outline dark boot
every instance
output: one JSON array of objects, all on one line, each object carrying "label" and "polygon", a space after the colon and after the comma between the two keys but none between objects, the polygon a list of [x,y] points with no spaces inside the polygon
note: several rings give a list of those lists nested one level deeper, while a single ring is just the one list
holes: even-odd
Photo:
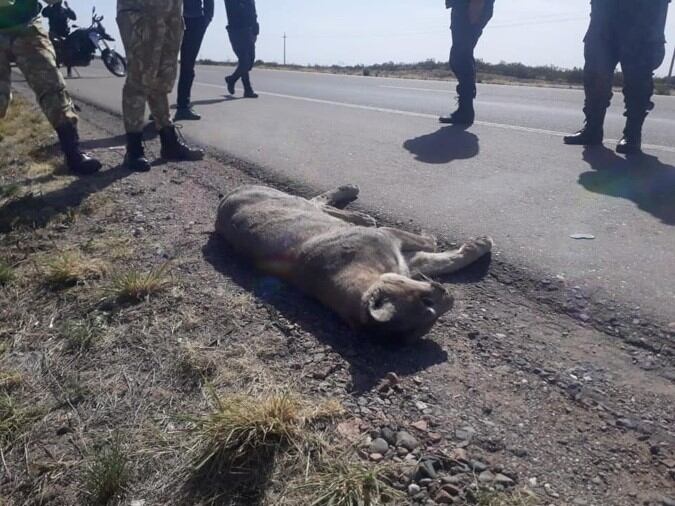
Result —
[{"label": "dark boot", "polygon": [[186,145],[182,137],[177,132],[175,125],[171,125],[161,129],[159,133],[161,144],[161,155],[163,159],[175,161],[194,161],[201,160],[205,153],[200,149],[192,148]]},{"label": "dark boot", "polygon": [[189,120],[200,120],[202,116],[195,112],[191,106],[185,107],[178,107],[174,117],[174,121]]},{"label": "dark boot", "polygon": [[74,173],[80,175],[89,175],[98,172],[101,167],[101,163],[96,159],[82,152],[79,147],[79,137],[77,127],[72,123],[66,123],[56,129],[61,148],[65,156],[65,162],[69,170]]},{"label": "dark boot", "polygon": [[563,139],[564,143],[569,145],[597,146],[602,144],[604,136],[604,122],[606,111],[585,111],[586,117],[583,128],[574,134],[566,136]]},{"label": "dark boot", "polygon": [[244,98],[258,98],[258,94],[255,93],[252,87],[250,80],[249,74],[248,73],[242,76],[242,83],[244,87]]},{"label": "dark boot", "polygon": [[628,116],[623,135],[616,148],[616,151],[621,154],[637,154],[641,153],[642,127],[646,117],[646,113],[641,115],[634,115]]},{"label": "dark boot", "polygon": [[233,78],[233,76],[228,76],[224,78],[226,79],[225,80],[228,92],[230,95],[234,95],[236,90],[235,91],[236,78]]},{"label": "dark boot", "polygon": [[126,136],[127,142],[126,147],[125,164],[129,170],[137,172],[146,172],[151,169],[151,165],[145,157],[143,142],[143,133],[127,133]]},{"label": "dark boot", "polygon": [[447,124],[464,125],[469,126],[473,124],[475,119],[475,113],[473,105],[473,97],[464,97],[460,96],[458,99],[458,108],[450,116],[440,117],[439,120],[442,123]]}]

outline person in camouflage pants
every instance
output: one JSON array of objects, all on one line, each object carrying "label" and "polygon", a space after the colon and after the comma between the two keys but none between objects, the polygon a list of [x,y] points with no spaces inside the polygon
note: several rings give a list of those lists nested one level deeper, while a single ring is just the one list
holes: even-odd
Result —
[{"label": "person in camouflage pants", "polygon": [[[37,16],[40,12],[40,6],[36,0],[0,0],[0,118],[4,117],[9,107],[11,99],[11,73],[10,62],[13,58],[34,92],[41,108],[58,135],[61,147],[65,155],[66,164],[71,171],[78,174],[90,174],[100,170],[101,164],[96,160],[81,152],[79,148],[78,119],[71,99],[66,90],[65,82],[57,67],[54,49]],[[50,4],[56,0],[45,0]]]},{"label": "person in camouflage pants", "polygon": [[170,118],[169,94],[173,88],[177,75],[178,59],[184,28],[182,13],[183,0],[117,0],[117,21],[128,60],[128,72],[123,91],[123,113],[127,139],[127,150],[125,161],[130,169],[138,171],[150,171],[150,165],[145,156],[142,139],[146,103],[148,104],[160,136],[162,158],[169,160],[197,160],[202,158],[204,152],[189,147],[178,137],[176,129]]}]

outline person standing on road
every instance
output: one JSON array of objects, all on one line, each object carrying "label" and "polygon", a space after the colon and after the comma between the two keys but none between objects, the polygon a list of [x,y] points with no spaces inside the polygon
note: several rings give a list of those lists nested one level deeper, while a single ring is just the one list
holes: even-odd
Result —
[{"label": "person standing on road", "polygon": [[476,84],[476,67],[474,55],[475,48],[486,26],[492,17],[494,8],[494,0],[445,0],[446,8],[451,9],[451,22],[452,44],[450,55],[450,66],[458,81],[456,89],[458,97],[458,108],[451,115],[439,118],[441,123],[464,125],[470,125],[474,123],[475,115],[473,103],[477,93]]},{"label": "person standing on road", "polygon": [[193,111],[191,104],[191,91],[195,75],[194,67],[207,29],[214,16],[214,0],[184,0],[184,9],[183,13],[185,28],[180,53],[180,70],[178,82],[177,101],[177,109],[174,120],[198,120],[202,117]]},{"label": "person standing on road", "polygon": [[49,25],[49,33],[50,37],[67,38],[70,32],[69,20],[75,21],[77,17],[74,11],[69,6],[67,2],[62,2],[60,0],[51,5],[47,5],[42,11],[42,16],[48,19]]},{"label": "person standing on road", "polygon": [[232,96],[235,92],[235,86],[240,77],[244,88],[244,98],[258,98],[251,85],[249,74],[254,65],[255,59],[255,47],[259,31],[255,0],[225,0],[228,22],[227,28],[233,51],[238,59],[238,65],[233,74],[225,78],[228,90]]},{"label": "person standing on road", "polygon": [[651,99],[654,89],[653,73],[663,62],[665,55],[665,25],[670,0],[592,0],[590,24],[584,40],[585,46],[584,54],[585,58],[584,77],[585,103],[584,107],[585,123],[581,130],[564,138],[566,145],[602,145],[604,133],[603,128],[606,111],[611,103],[613,78],[617,63],[621,64],[624,82],[623,87],[626,123],[622,138],[615,149],[622,154],[641,153],[642,128],[648,112],[655,107]]},{"label": "person standing on road", "polygon": [[[79,149],[78,117],[74,109],[74,105],[67,91],[65,82],[57,67],[54,48],[48,36],[41,26],[39,19],[41,8],[37,0],[0,0],[0,119],[5,116],[11,102],[11,74],[10,61],[14,60],[32,89],[43,112],[57,133],[68,169],[75,174],[84,175],[95,173],[101,168],[100,162],[84,153]],[[52,4],[53,0],[44,0]]]},{"label": "person standing on road", "polygon": [[203,157],[203,151],[191,148],[184,143],[171,120],[168,94],[172,91],[177,76],[178,56],[184,31],[183,10],[183,0],[117,0],[117,22],[128,60],[128,72],[123,91],[123,114],[127,140],[125,162],[128,168],[135,171],[148,171],[151,167],[145,156],[143,142],[143,132],[146,102],[150,107],[160,138],[162,159],[175,161],[198,160]]}]

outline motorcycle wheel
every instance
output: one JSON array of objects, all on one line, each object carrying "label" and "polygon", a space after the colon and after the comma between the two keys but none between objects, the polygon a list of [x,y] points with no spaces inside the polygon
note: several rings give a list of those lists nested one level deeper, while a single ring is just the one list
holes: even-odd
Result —
[{"label": "motorcycle wheel", "polygon": [[127,65],[126,61],[120,54],[115,51],[111,50],[105,50],[102,54],[102,60],[107,69],[115,76],[122,77],[126,76],[127,69]]}]

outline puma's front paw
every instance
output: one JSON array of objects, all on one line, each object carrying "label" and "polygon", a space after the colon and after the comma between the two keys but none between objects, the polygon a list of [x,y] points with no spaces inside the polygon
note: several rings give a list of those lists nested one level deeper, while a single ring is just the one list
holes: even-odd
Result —
[{"label": "puma's front paw", "polygon": [[494,245],[494,241],[488,236],[483,236],[471,239],[464,243],[460,249],[461,253],[473,256],[476,258],[478,258],[490,252]]},{"label": "puma's front paw", "polygon": [[369,215],[368,214],[356,211],[351,211],[354,215],[356,219],[355,222],[358,225],[366,227],[376,227],[377,223],[376,219]]}]

